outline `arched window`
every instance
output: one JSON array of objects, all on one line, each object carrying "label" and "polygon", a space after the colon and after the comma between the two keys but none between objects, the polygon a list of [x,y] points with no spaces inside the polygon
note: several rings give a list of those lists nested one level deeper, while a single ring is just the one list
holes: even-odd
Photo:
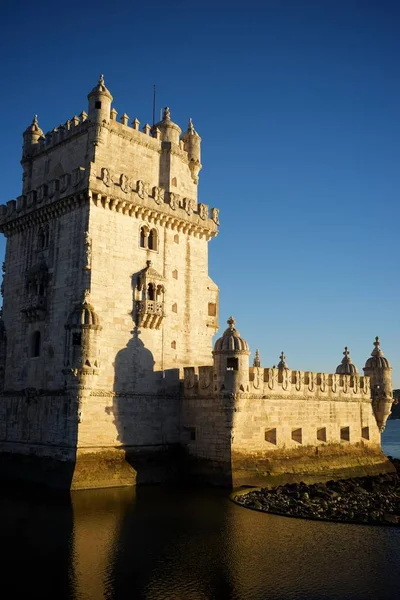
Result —
[{"label": "arched window", "polygon": [[141,227],[140,230],[140,247],[145,248],[146,238],[145,231],[145,227]]},{"label": "arched window", "polygon": [[42,227],[39,229],[38,238],[38,249],[40,250],[44,248],[45,246],[45,232],[43,228]]},{"label": "arched window", "polygon": [[46,249],[49,245],[49,225],[47,224],[44,229],[44,246]]},{"label": "arched window", "polygon": [[153,301],[155,300],[155,292],[154,285],[151,283],[149,283],[148,288],[148,300]]},{"label": "arched window", "polygon": [[150,233],[149,231],[148,242],[148,248],[152,250],[157,250],[158,243],[157,234],[157,230],[155,229],[151,229]]},{"label": "arched window", "polygon": [[44,225],[46,226],[40,227],[38,234],[38,249],[41,250],[47,248],[49,245],[49,226],[48,224]]},{"label": "arched window", "polygon": [[31,342],[31,357],[39,357],[41,352],[41,335],[39,331],[35,331],[32,335]]}]

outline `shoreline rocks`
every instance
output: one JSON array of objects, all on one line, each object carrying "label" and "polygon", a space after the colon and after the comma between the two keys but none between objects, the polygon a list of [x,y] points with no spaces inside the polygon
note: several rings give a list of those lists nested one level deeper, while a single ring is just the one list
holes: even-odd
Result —
[{"label": "shoreline rocks", "polygon": [[325,483],[306,484],[302,482],[283,485],[272,489],[263,488],[241,494],[233,494],[232,499],[241,506],[265,512],[293,517],[349,523],[400,526],[400,460],[391,460],[397,469],[397,473],[391,474],[384,474],[373,477],[362,477],[336,481],[332,480]]}]

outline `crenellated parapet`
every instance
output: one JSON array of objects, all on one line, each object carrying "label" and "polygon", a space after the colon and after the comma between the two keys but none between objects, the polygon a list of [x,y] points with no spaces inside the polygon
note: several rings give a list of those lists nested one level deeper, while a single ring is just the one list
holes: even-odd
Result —
[{"label": "crenellated parapet", "polygon": [[79,167],[71,173],[62,174],[59,178],[55,178],[20,196],[15,200],[10,200],[5,204],[0,206],[0,231],[7,236],[30,227],[34,224],[45,222],[50,218],[69,212],[81,204],[88,197],[87,190],[88,180],[86,168]]},{"label": "crenellated parapet", "polygon": [[[304,371],[274,368],[249,367],[249,382],[248,389],[243,393],[251,399],[264,398],[280,398],[284,401],[291,399],[302,399],[336,401],[359,401],[371,402],[370,378],[366,376],[352,375],[342,375]],[[184,387],[185,395],[192,396],[206,396],[223,394],[227,391],[224,384],[218,385],[214,372],[214,367],[184,367]]]},{"label": "crenellated parapet", "polygon": [[249,393],[262,393],[263,397],[280,395],[284,396],[309,397],[332,400],[337,399],[343,400],[344,395],[349,399],[359,399],[371,400],[370,379],[359,375],[343,375],[273,368],[250,367],[249,372]]}]

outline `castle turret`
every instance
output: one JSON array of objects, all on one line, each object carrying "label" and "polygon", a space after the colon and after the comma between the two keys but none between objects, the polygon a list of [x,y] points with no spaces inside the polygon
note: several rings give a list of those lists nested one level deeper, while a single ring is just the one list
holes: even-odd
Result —
[{"label": "castle turret", "polygon": [[173,143],[179,146],[179,141],[181,130],[179,126],[171,120],[171,114],[168,106],[163,109],[163,119],[159,122],[153,127],[153,131],[160,130],[161,141]]},{"label": "castle turret", "polygon": [[387,358],[384,357],[380,346],[379,337],[375,337],[374,348],[371,354],[371,358],[367,359],[364,369],[365,375],[370,377],[371,385],[371,392],[373,408],[377,424],[381,432],[384,430],[388,418],[390,414],[393,401],[392,382],[392,369]]},{"label": "castle turret", "polygon": [[111,105],[113,98],[109,90],[106,88],[103,75],[100,75],[98,83],[88,95],[89,104],[88,113],[89,120],[101,123],[105,122],[109,123],[110,117]]},{"label": "castle turret", "polygon": [[99,370],[99,364],[97,338],[98,333],[101,329],[98,316],[93,307],[89,302],[88,293],[82,303],[78,303],[70,315],[65,326],[66,332],[66,336],[64,366],[64,373],[73,377],[66,383],[69,384],[71,380],[76,384],[88,383],[90,376],[97,375]]},{"label": "castle turret", "polygon": [[285,356],[283,351],[282,351],[280,356],[280,360],[277,366],[278,369],[280,370],[289,369],[289,368],[286,362],[286,356]]},{"label": "castle turret", "polygon": [[214,379],[217,386],[217,391],[225,391],[231,393],[238,393],[248,391],[249,379],[249,347],[246,341],[240,337],[240,333],[235,328],[235,320],[231,316],[227,322],[229,326],[225,331],[222,337],[218,339],[215,343],[213,354],[214,360]]},{"label": "castle turret", "polygon": [[188,153],[189,163],[190,169],[193,180],[197,185],[199,172],[202,168],[201,161],[201,138],[196,131],[193,125],[192,119],[190,117],[187,131],[183,134],[182,139],[184,143],[184,150]]},{"label": "castle turret", "polygon": [[343,351],[344,357],[341,362],[336,369],[336,374],[347,375],[357,375],[358,371],[356,367],[352,362],[347,345]]},{"label": "castle turret", "polygon": [[35,114],[32,122],[23,133],[23,155],[25,156],[31,154],[33,148],[38,144],[41,137],[43,137],[43,132],[39,125],[37,115]]}]

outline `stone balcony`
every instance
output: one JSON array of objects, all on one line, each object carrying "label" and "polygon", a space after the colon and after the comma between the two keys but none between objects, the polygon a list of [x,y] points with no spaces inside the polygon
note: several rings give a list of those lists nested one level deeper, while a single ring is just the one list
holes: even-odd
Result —
[{"label": "stone balcony", "polygon": [[159,302],[151,300],[142,300],[136,302],[137,306],[138,326],[153,329],[158,329],[160,326],[165,315],[164,308],[164,302]]},{"label": "stone balcony", "polygon": [[38,294],[31,294],[25,301],[21,312],[25,314],[29,322],[32,322],[44,320],[46,313],[47,306],[46,297]]}]

